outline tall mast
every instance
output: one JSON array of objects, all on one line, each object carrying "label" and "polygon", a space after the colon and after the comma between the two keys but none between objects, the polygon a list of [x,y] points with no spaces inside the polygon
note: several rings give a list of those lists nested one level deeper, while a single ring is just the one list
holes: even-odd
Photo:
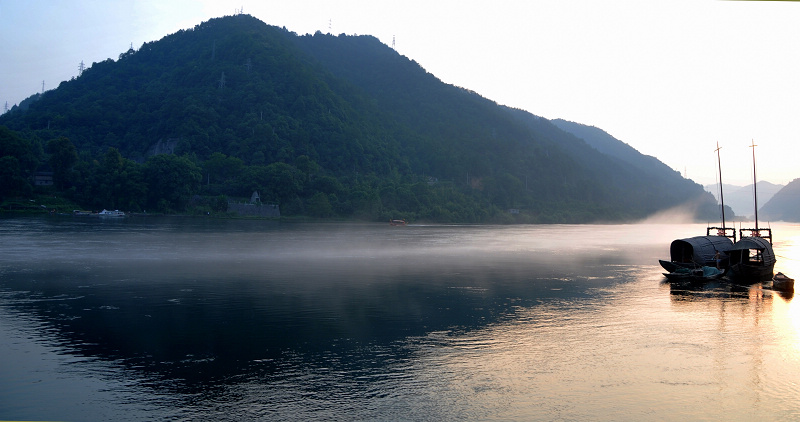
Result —
[{"label": "tall mast", "polygon": [[755,149],[756,145],[751,138],[751,144],[753,160],[753,181],[754,179],[753,191],[755,215],[754,214],[755,220],[755,227],[756,233],[758,232],[757,199],[757,188],[756,184],[757,184],[756,172]]},{"label": "tall mast", "polygon": [[[725,218],[725,210],[724,206],[723,187],[721,167],[720,152],[719,154],[720,148],[717,141],[717,146],[716,151],[718,158],[719,182],[719,188],[721,207],[722,223],[722,227],[724,231],[726,227]],[[735,231],[735,226],[734,229]]]}]

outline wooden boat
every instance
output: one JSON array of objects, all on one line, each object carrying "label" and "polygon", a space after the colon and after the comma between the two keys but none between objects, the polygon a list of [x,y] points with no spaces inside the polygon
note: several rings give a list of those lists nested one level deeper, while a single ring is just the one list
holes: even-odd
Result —
[{"label": "wooden boat", "polygon": [[722,227],[707,227],[706,236],[697,236],[689,238],[674,240],[670,246],[670,261],[658,260],[661,266],[670,273],[676,273],[680,269],[698,269],[708,265],[723,270],[727,268],[729,262],[727,253],[731,248],[736,240],[736,234],[735,229],[726,227],[724,201],[722,189],[722,180],[721,163],[719,154],[720,148],[718,144],[716,150],[718,161],[720,188],[720,206],[722,222]]},{"label": "wooden boat", "polygon": [[732,280],[751,282],[768,281],[773,279],[773,271],[776,259],[772,246],[772,232],[770,228],[760,229],[758,225],[757,184],[755,157],[755,146],[752,142],[753,154],[753,176],[755,216],[754,214],[755,229],[740,229],[740,240],[734,244],[729,253],[730,259],[730,272],[729,276]]},{"label": "wooden boat", "polygon": [[771,242],[771,235],[762,237],[759,235],[767,230],[771,233],[771,229],[761,229],[758,236],[749,236],[743,237],[737,242],[733,246],[729,252],[730,260],[730,269],[729,278],[739,281],[750,281],[755,282],[773,280],[773,271],[776,259]]},{"label": "wooden boat", "polygon": [[772,288],[779,291],[790,292],[794,290],[794,279],[790,278],[779,271],[773,278],[773,284]]},{"label": "wooden boat", "polygon": [[[728,267],[728,258],[727,253],[733,245],[733,241],[728,236],[708,235],[674,240],[670,246],[670,261],[659,260],[660,265],[667,271],[671,273],[680,268],[696,269],[705,266],[710,266],[717,267],[716,257],[718,251],[720,256],[720,270]],[[716,228],[709,228],[710,231]]]}]

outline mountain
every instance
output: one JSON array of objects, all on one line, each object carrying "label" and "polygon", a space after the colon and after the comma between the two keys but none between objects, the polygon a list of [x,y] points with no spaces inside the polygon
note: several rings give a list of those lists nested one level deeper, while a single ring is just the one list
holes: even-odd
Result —
[{"label": "mountain", "polygon": [[599,128],[561,119],[551,121],[558,127],[584,140],[589,145],[598,151],[606,155],[617,158],[635,167],[641,171],[654,177],[679,186],[685,183],[685,179],[676,171],[654,157],[645,155]]},{"label": "mountain", "polygon": [[[470,90],[445,83],[373,37],[320,34],[300,36],[243,14],[211,20],[123,53],[118,59],[95,63],[78,76],[0,116],[0,122],[16,134],[8,138],[36,153],[40,170],[52,170],[55,186],[80,203],[101,208],[111,203],[134,210],[146,208],[175,211],[224,208],[202,198],[247,197],[256,189],[263,200],[280,204],[282,214],[384,220],[391,218],[451,222],[580,222],[637,219],[676,205],[690,205],[705,222],[717,214],[714,201],[701,187],[611,137],[601,148],[592,135],[569,133],[548,120],[521,110],[506,108]],[[4,176],[17,182],[37,169],[27,161]]]},{"label": "mountain", "polygon": [[[794,179],[773,195],[759,211],[759,219],[767,221],[777,221],[800,222],[800,179]],[[761,197],[761,190],[759,181],[759,191],[758,189],[759,200]]]},{"label": "mountain", "polygon": [[[642,177],[641,181],[651,188],[644,200],[657,200],[654,196],[665,195],[665,192],[687,192],[688,185],[695,190],[702,189],[702,186],[684,178],[680,173],[674,170],[654,157],[642,154],[631,146],[615,138],[601,129],[594,127],[560,119],[552,120],[554,125],[582,139],[591,147],[615,161],[620,168],[632,167],[637,170],[637,177]],[[681,202],[679,198],[670,197],[677,202]]]},{"label": "mountain", "polygon": [[[631,146],[615,138],[603,130],[599,128],[561,119],[556,119],[552,121],[557,127],[582,139],[591,147],[601,153],[610,157],[619,168],[634,167],[638,174],[633,177],[642,178],[638,181],[645,184],[651,189],[642,195],[642,201],[656,201],[660,198],[666,197],[666,191],[676,194],[667,197],[679,205],[685,203],[678,195],[684,194],[692,196],[699,189],[703,189],[700,185],[684,178],[679,172],[674,170],[654,157],[642,154]],[[697,214],[702,216],[708,221],[714,221],[719,219],[719,210],[716,199],[706,194],[700,201],[700,209]],[[733,210],[726,204],[725,218],[734,218]]]},{"label": "mountain", "polygon": [[[753,185],[739,186],[723,184],[723,193],[725,205],[730,207],[739,216],[752,216],[754,211],[753,194]],[[763,206],[779,191],[785,186],[783,185],[773,184],[766,181],[759,181],[757,185],[758,189],[757,193],[758,197],[759,206]],[[715,200],[719,201],[718,185],[706,185],[705,189],[714,195]]]}]

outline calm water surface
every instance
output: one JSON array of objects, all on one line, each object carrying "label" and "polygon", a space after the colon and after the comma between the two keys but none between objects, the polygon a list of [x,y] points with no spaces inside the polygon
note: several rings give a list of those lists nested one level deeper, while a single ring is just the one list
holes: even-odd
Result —
[{"label": "calm water surface", "polygon": [[[800,412],[800,309],[791,294],[779,294],[759,285],[739,286],[719,283],[688,287],[666,283],[656,260],[666,257],[670,240],[705,232],[705,225],[414,226],[310,224],[141,217],[112,221],[85,218],[0,218],[0,419],[33,420],[654,420],[798,420]],[[800,277],[800,225],[774,225],[777,270]]]}]

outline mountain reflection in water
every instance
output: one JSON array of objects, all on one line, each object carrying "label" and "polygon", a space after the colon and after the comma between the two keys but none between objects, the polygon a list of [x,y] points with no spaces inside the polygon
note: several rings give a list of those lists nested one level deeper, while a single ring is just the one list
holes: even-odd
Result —
[{"label": "mountain reflection in water", "polygon": [[[481,420],[581,419],[608,420],[653,418],[777,419],[798,417],[795,380],[800,371],[800,338],[794,300],[757,286],[665,284],[657,260],[667,253],[670,240],[704,230],[694,225],[478,226],[417,226],[301,224],[156,218],[148,217],[115,222],[75,219],[0,219],[0,238],[5,246],[0,261],[0,333],[3,337],[0,379],[0,419],[186,419]],[[792,251],[796,225],[774,230],[786,236],[775,252]],[[791,274],[792,258],[783,258],[775,269]]]}]

